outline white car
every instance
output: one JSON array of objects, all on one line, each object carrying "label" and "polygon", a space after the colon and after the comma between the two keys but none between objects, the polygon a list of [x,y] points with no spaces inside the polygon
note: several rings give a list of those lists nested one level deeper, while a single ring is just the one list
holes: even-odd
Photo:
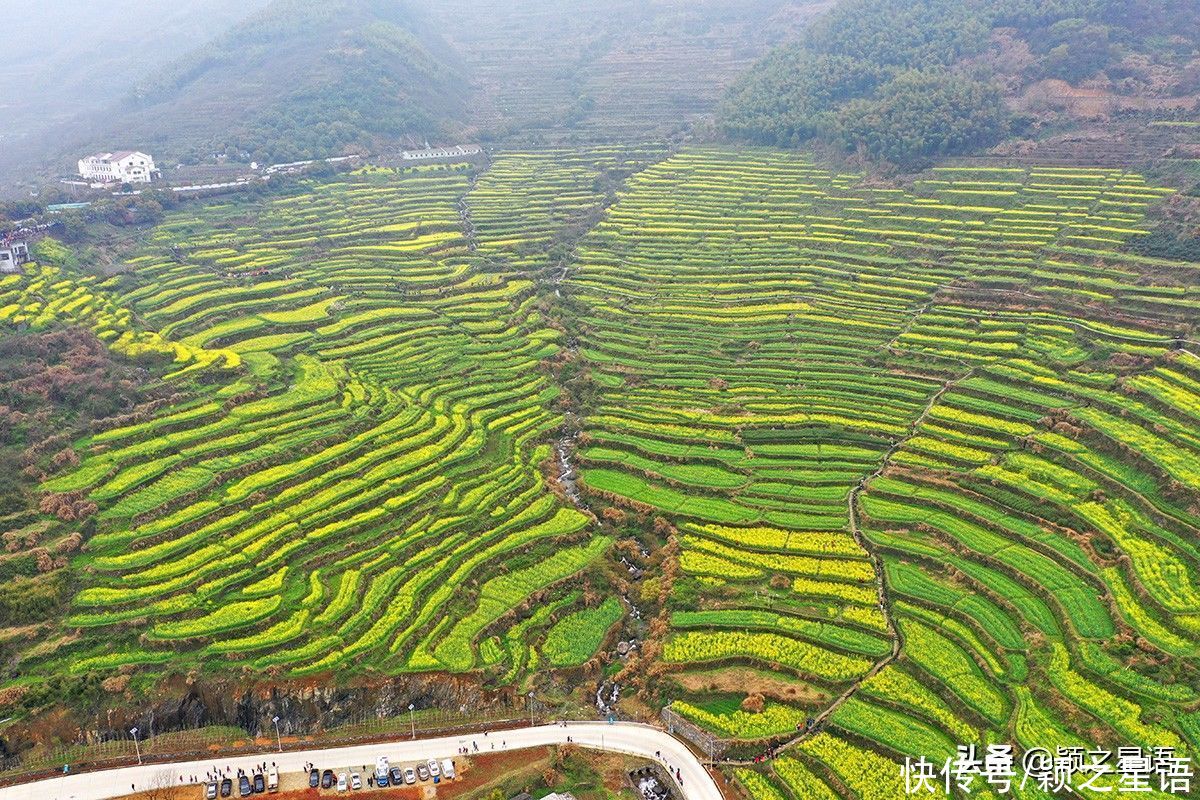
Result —
[{"label": "white car", "polygon": [[347,791],[348,784],[347,777],[346,773],[341,773],[338,775],[337,786],[337,792],[343,792]]},{"label": "white car", "polygon": [[376,777],[376,782],[386,786],[390,766],[387,756],[380,756],[377,758]]},{"label": "white car", "polygon": [[404,780],[406,784],[410,785],[415,783],[417,779],[416,773],[412,767],[407,767],[404,771]]},{"label": "white car", "polygon": [[433,759],[427,761],[427,765],[430,775],[434,778],[440,777],[440,768],[437,761]]},{"label": "white car", "polygon": [[350,787],[354,790],[360,790],[362,787],[362,783],[360,775],[357,773],[352,773],[350,776]]}]

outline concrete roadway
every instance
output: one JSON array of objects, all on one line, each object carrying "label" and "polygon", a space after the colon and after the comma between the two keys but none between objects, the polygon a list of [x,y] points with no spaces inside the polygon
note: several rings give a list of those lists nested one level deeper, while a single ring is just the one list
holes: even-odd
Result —
[{"label": "concrete roadway", "polygon": [[263,753],[189,762],[148,764],[64,775],[0,789],[0,800],[106,800],[164,785],[180,785],[181,774],[187,784],[194,775],[202,783],[207,772],[229,769],[234,780],[233,799],[238,795],[237,769],[251,770],[264,761],[277,764],[282,774],[302,772],[308,762],[322,770],[351,771],[369,764],[372,770],[378,756],[387,756],[393,765],[402,767],[431,759],[456,758],[462,746],[480,754],[568,743],[568,736],[575,745],[637,756],[666,765],[685,800],[724,800],[716,783],[696,756],[680,741],[660,729],[637,723],[571,722],[560,724],[466,734],[428,739],[402,739],[355,746]]}]

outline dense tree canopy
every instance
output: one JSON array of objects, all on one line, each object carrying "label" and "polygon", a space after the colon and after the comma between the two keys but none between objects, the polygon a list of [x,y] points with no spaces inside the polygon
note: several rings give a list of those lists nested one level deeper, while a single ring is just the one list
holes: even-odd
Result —
[{"label": "dense tree canopy", "polygon": [[918,71],[912,70],[899,75],[883,87],[875,98],[859,98],[846,103],[838,112],[834,127],[839,142],[847,149],[863,148],[870,156],[901,164],[914,164],[927,157],[954,154],[993,143],[1007,131],[1008,119],[1000,94],[994,86],[941,70]]},{"label": "dense tree canopy", "polygon": [[[436,138],[447,121],[463,114],[462,78],[438,51],[439,36],[424,29],[407,4],[385,0],[337,1],[317,4],[277,0],[260,13],[225,36],[186,56],[136,91],[129,104],[147,117],[147,125],[168,131],[174,141],[183,129],[194,146],[184,160],[204,161],[214,152],[260,161],[279,162],[329,156],[353,149],[371,149],[376,137],[414,136]],[[212,115],[211,109],[234,105],[227,114]]]},{"label": "dense tree canopy", "polygon": [[[766,144],[793,146],[816,137],[912,168],[933,157],[964,152],[992,144],[1007,133],[1011,125],[998,86],[1001,78],[1010,86],[1051,78],[1077,83],[1108,71],[1108,78],[1127,78],[1124,59],[1131,54],[1154,62],[1173,59],[1183,65],[1193,54],[1180,44],[1200,26],[1200,11],[1194,4],[1163,0],[977,0],[844,0],[808,30],[799,41],[775,50],[729,91],[721,116],[726,131],[735,137]],[[1030,52],[1017,75],[1000,74],[1000,68],[984,56],[1002,29]]]}]

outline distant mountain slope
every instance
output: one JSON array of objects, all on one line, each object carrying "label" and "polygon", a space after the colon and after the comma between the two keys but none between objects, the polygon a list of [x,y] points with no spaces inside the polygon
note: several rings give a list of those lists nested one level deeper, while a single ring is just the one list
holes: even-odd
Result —
[{"label": "distant mountain slope", "polygon": [[996,143],[1018,124],[1063,122],[1132,110],[1194,110],[1200,73],[1200,6],[1189,0],[982,0],[968,4],[957,0],[844,0],[793,43],[776,50],[745,75],[729,93],[720,118],[726,130],[738,138],[786,146],[817,138],[905,165],[917,165],[932,157],[969,151]]},{"label": "distant mountain slope", "polygon": [[215,151],[241,155],[250,160],[276,162],[334,155],[355,148],[371,148],[381,139],[435,139],[460,126],[466,107],[467,83],[455,64],[455,56],[406,2],[390,0],[334,0],[320,4],[298,0],[249,0],[240,22],[209,41],[199,38],[177,58],[138,80],[125,80],[125,97],[55,126],[52,136],[32,137],[9,149],[0,148],[0,185],[32,185],[55,174],[73,172],[74,161],[87,151],[132,148],[149,151],[164,163],[210,160]]},{"label": "distant mountain slope", "polygon": [[267,0],[179,0],[151,3],[140,0],[109,0],[103,4],[88,0],[44,0],[21,7],[19,28],[6,37],[0,64],[0,144],[7,145],[34,132],[42,125],[58,125],[121,99],[137,81],[177,57],[182,52],[227,31],[229,27],[266,4]]},{"label": "distant mountain slope", "polygon": [[[124,97],[88,105],[89,114],[63,123],[21,152],[0,153],[0,182],[36,184],[38,178],[69,171],[81,152],[132,146],[152,153],[161,161],[210,161],[214,152],[273,162],[341,154],[351,148],[375,149],[400,142],[478,138],[509,141],[644,140],[684,132],[711,117],[728,85],[773,47],[789,39],[835,0],[544,0],[459,0],[450,4],[410,0],[333,0],[327,4],[290,0],[249,0],[248,17],[216,37],[197,36],[193,50],[135,80],[126,75]],[[196,3],[221,3],[229,0],[187,0]]]},{"label": "distant mountain slope", "polygon": [[429,15],[457,51],[471,73],[473,121],[484,135],[517,136],[527,141],[574,139],[593,140],[642,139],[683,130],[713,112],[728,84],[773,47],[792,36],[831,0],[566,0],[462,0],[431,5]]},{"label": "distant mountain slope", "polygon": [[464,112],[463,78],[451,64],[452,56],[405,3],[382,0],[339,0],[318,4],[294,0],[276,0],[216,40],[189,53],[142,83],[78,144],[77,150],[124,145],[146,149],[165,159],[200,159],[214,152],[243,153],[259,161],[281,161],[336,154],[352,147],[369,147],[377,138],[436,137]]},{"label": "distant mountain slope", "polygon": [[0,65],[0,196],[14,191],[17,184],[36,185],[41,179],[67,168],[78,156],[73,147],[68,154],[63,146],[77,144],[85,134],[105,127],[106,112],[144,78],[188,50],[211,40],[266,4],[269,0],[177,0],[149,3],[144,0],[110,0],[102,4],[87,0],[45,0],[23,5],[19,14],[6,15],[20,22],[5,39]]}]

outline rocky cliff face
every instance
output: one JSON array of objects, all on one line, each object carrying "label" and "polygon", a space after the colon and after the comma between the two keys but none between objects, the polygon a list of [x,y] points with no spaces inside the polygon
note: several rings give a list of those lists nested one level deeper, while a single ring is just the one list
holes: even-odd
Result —
[{"label": "rocky cliff face", "polygon": [[[483,710],[498,701],[470,683],[438,676],[405,676],[368,684],[345,686],[291,685],[267,685],[235,687],[220,683],[208,684],[198,681],[176,687],[169,697],[132,712],[113,729],[120,732],[140,723],[144,730],[159,732],[188,729],[209,725],[228,725],[242,728],[252,735],[274,735],[272,717],[279,716],[280,731],[284,736],[310,734],[371,719],[396,717],[407,713],[410,702],[418,709],[439,708],[449,712]],[[94,718],[93,730],[102,737],[112,717]]]},{"label": "rocky cliff face", "polygon": [[508,692],[487,692],[471,681],[438,675],[396,677],[346,686],[266,683],[238,684],[182,678],[167,681],[153,697],[137,698],[126,693],[112,706],[81,712],[69,719],[59,718],[52,727],[41,720],[37,726],[13,725],[0,738],[0,767],[19,766],[22,753],[37,745],[71,742],[91,744],[129,738],[128,730],[136,725],[144,738],[210,726],[230,726],[245,730],[248,737],[274,737],[273,717],[278,716],[280,733],[285,737],[313,735],[348,725],[381,719],[404,718],[410,703],[418,710],[437,709],[446,712],[451,723],[456,715],[494,712],[514,705]]}]

